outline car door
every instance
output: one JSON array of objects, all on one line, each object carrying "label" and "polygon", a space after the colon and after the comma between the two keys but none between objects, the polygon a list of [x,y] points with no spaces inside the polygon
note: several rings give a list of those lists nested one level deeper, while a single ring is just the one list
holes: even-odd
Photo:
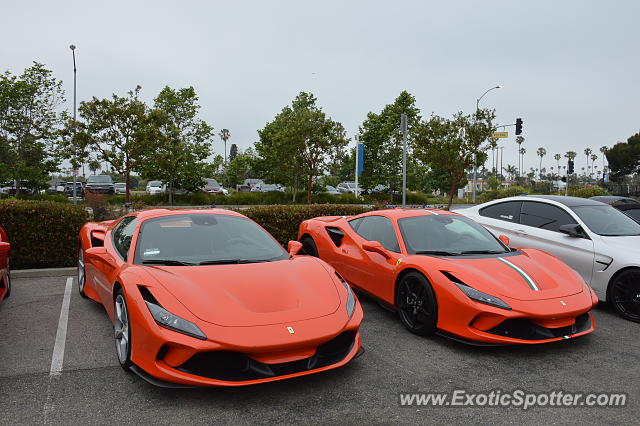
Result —
[{"label": "car door", "polygon": [[523,201],[519,218],[520,226],[516,231],[518,235],[518,246],[536,248],[547,252],[559,258],[580,274],[587,283],[591,283],[593,275],[594,259],[594,248],[593,241],[589,238],[576,238],[560,232],[558,227],[568,224],[578,224],[572,213],[559,206],[539,201]]},{"label": "car door", "polygon": [[393,287],[395,266],[395,261],[387,258],[380,254],[363,250],[361,245],[367,241],[379,241],[384,248],[393,253],[400,253],[397,234],[395,228],[390,219],[383,216],[372,215],[360,218],[350,223],[357,236],[354,240],[356,244],[348,250],[347,259],[349,274],[355,285],[376,296],[392,303],[393,299]]}]

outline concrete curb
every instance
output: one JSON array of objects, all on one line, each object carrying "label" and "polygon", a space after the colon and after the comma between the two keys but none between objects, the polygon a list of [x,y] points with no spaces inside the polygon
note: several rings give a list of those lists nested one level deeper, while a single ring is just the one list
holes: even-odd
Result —
[{"label": "concrete curb", "polygon": [[64,268],[51,268],[33,269],[15,270],[11,270],[11,279],[22,278],[49,277],[70,276],[75,276],[78,270],[74,267],[66,267]]}]

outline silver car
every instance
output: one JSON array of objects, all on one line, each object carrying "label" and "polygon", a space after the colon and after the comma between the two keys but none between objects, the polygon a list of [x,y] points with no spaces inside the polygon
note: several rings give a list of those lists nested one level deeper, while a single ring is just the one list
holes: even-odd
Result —
[{"label": "silver car", "polygon": [[640,224],[613,207],[598,201],[573,197],[536,195],[512,197],[493,201],[465,209],[455,210],[482,224],[497,236],[505,235],[512,247],[530,247],[545,251],[561,259],[581,275],[585,282],[590,284],[601,301],[609,301],[619,314],[629,320],[640,322]]}]

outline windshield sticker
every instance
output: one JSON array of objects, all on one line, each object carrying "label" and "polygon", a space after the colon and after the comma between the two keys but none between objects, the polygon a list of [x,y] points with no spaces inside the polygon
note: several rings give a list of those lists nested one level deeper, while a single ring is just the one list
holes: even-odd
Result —
[{"label": "windshield sticker", "polygon": [[181,219],[183,220],[165,221],[159,223],[160,227],[165,228],[188,228],[192,226],[192,222],[191,219]]},{"label": "windshield sticker", "polygon": [[160,254],[160,249],[156,248],[153,248],[149,249],[145,249],[143,254],[144,254],[145,258],[147,256],[154,256]]}]

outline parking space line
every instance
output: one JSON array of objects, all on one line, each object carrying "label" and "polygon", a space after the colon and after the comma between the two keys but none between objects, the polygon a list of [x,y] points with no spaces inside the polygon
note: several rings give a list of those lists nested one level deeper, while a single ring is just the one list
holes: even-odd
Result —
[{"label": "parking space line", "polygon": [[70,302],[71,288],[72,290],[73,277],[68,277],[66,283],[65,291],[59,318],[58,327],[51,362],[50,375],[58,375],[62,373],[67,331],[68,319]]}]

